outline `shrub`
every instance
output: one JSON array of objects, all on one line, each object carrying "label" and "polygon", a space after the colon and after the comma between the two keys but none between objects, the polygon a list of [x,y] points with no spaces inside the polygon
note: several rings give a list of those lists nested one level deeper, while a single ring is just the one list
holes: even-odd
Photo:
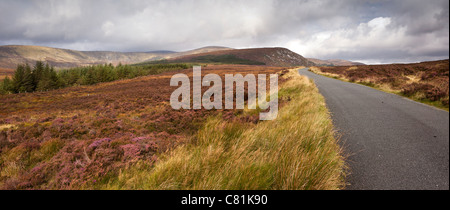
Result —
[{"label": "shrub", "polygon": [[448,94],[446,91],[441,89],[437,87],[433,87],[432,89],[427,90],[426,94],[426,98],[432,101],[437,101],[444,97]]},{"label": "shrub", "polygon": [[409,97],[414,95],[419,92],[426,93],[430,90],[433,89],[433,86],[429,84],[419,83],[412,83],[410,84],[405,86],[402,90],[402,94]]}]

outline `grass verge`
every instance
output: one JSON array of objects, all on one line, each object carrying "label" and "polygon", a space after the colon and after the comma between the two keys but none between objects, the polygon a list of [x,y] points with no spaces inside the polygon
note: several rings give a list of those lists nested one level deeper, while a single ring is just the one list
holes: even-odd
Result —
[{"label": "grass verge", "polygon": [[220,117],[211,117],[190,143],[179,147],[165,155],[161,156],[156,165],[152,167],[145,162],[141,162],[122,171],[115,177],[97,187],[99,189],[146,189],[169,190],[259,190],[336,190],[344,187],[345,169],[344,157],[335,137],[332,123],[323,98],[319,93],[313,82],[297,73],[295,69],[285,75],[289,80],[280,86],[279,97],[291,100],[281,108],[277,119],[256,124],[237,122],[226,122]]},{"label": "grass verge", "polygon": [[429,105],[442,110],[449,111],[449,107],[444,105],[439,101],[432,101],[428,99],[426,99],[423,95],[423,93],[416,93],[411,95],[407,95],[403,94],[401,90],[396,90],[392,89],[389,85],[385,84],[377,84],[371,81],[355,80],[351,80],[345,77],[338,74],[335,74],[321,71],[320,68],[314,67],[310,67],[310,71],[317,74],[331,78],[341,80],[341,81],[353,83],[362,85],[366,86],[385,92],[398,95],[412,100],[421,103]]}]

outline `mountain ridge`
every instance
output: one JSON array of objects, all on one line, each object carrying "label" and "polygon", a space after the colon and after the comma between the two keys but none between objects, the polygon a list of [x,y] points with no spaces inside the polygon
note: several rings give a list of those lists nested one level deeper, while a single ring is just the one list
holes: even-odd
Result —
[{"label": "mountain ridge", "polygon": [[339,59],[329,59],[325,60],[314,58],[306,58],[309,60],[315,63],[320,66],[350,66],[363,65],[367,65],[365,64],[360,62],[356,62],[347,60]]},{"label": "mountain ridge", "polygon": [[109,63],[116,65],[120,63],[125,64],[133,64],[149,62],[154,62],[160,60],[167,60],[173,62],[202,62],[202,56],[216,57],[218,56],[230,60],[231,55],[231,62],[240,61],[234,64],[243,64],[262,65],[287,67],[296,66],[313,66],[315,63],[288,49],[279,47],[269,48],[256,48],[236,49],[218,46],[209,46],[181,52],[166,51],[134,52],[95,51],[80,51],[68,49],[26,45],[6,45],[0,47],[0,68],[5,69],[15,69],[17,65],[27,63],[32,65],[37,61],[41,61],[46,62],[58,69]]},{"label": "mountain ridge", "polygon": [[275,47],[273,48],[258,48],[236,49],[225,50],[203,53],[168,59],[169,62],[196,62],[204,58],[210,58],[214,59],[220,56],[227,56],[225,55],[233,56],[238,59],[244,60],[257,63],[264,64],[270,66],[292,67],[295,66],[312,66],[316,64],[308,60],[302,56],[286,48]]},{"label": "mountain ridge", "polygon": [[116,65],[120,63],[125,64],[132,64],[147,61],[151,61],[171,58],[194,54],[217,51],[232,48],[210,46],[187,51],[185,52],[158,51],[142,52],[126,52],[104,51],[80,51],[68,49],[56,48],[42,46],[22,45],[5,45],[0,47],[0,68],[9,69],[15,69],[18,64],[28,63],[32,64],[38,61],[43,61],[48,63],[56,68],[65,68],[110,63]]}]

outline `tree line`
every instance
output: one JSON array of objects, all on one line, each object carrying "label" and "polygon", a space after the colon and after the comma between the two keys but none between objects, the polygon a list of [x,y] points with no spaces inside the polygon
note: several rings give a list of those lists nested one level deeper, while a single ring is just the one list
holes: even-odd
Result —
[{"label": "tree line", "polygon": [[141,76],[159,74],[166,71],[191,68],[186,64],[159,64],[137,65],[124,65],[120,64],[116,66],[109,64],[96,65],[84,67],[79,67],[57,71],[47,63],[45,64],[41,61],[37,61],[35,65],[32,68],[29,64],[18,65],[12,78],[6,77],[0,84],[0,94],[15,93],[20,93],[40,91],[45,91],[80,85],[93,85],[98,83],[107,82],[123,79],[129,79]]}]

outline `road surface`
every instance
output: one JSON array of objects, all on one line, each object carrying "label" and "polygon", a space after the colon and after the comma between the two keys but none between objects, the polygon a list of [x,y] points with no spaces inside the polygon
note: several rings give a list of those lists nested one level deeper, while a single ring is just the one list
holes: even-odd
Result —
[{"label": "road surface", "polygon": [[327,105],[331,113],[334,125],[341,137],[341,145],[349,156],[347,162],[350,169],[350,174],[347,178],[348,185],[345,189],[356,190],[402,190],[415,189],[420,190],[449,189],[449,113],[396,95],[387,93],[368,87],[321,76],[308,71],[308,69],[300,69],[299,73],[313,79],[318,87],[321,94],[325,97]]}]

